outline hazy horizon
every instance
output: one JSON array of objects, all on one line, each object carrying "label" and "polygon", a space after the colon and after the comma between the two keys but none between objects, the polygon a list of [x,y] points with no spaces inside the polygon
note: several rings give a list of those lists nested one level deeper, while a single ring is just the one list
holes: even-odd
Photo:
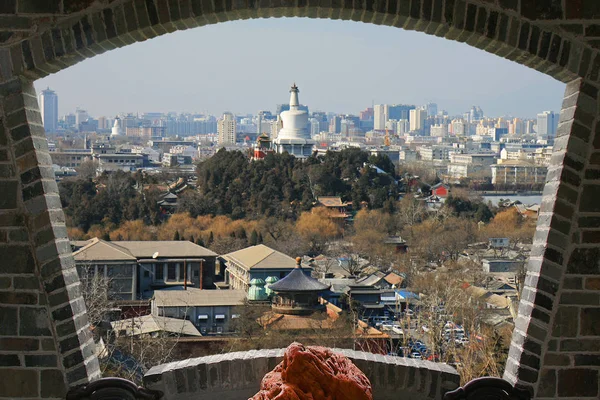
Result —
[{"label": "hazy horizon", "polygon": [[411,31],[356,22],[297,18],[282,18],[228,22],[170,34],[107,52],[35,82],[37,91],[50,87],[59,95],[59,116],[72,112],[79,106],[95,117],[113,115],[123,112],[195,112],[219,115],[226,110],[241,115],[264,110],[274,111],[276,104],[287,103],[291,84],[296,82],[300,89],[300,101],[314,111],[356,114],[373,104],[414,104],[437,103],[439,110],[447,110],[450,115],[462,114],[478,104],[488,116],[511,116],[529,118],[544,110],[560,111],[565,85],[549,76],[465,44]]}]

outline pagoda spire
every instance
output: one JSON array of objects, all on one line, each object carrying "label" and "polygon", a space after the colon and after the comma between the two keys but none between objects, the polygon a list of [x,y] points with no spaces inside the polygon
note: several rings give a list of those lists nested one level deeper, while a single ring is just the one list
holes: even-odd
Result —
[{"label": "pagoda spire", "polygon": [[298,97],[299,90],[295,83],[294,83],[290,90],[290,101],[289,106],[290,104],[290,109],[293,107],[297,107],[299,106],[299,102]]}]

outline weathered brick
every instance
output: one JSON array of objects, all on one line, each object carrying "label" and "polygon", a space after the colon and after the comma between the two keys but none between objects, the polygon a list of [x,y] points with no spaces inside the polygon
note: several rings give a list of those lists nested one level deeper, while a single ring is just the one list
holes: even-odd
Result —
[{"label": "weathered brick", "polygon": [[48,338],[44,339],[41,339],[41,350],[46,351],[52,351],[56,350],[56,346],[55,342],[53,338],[48,339]]},{"label": "weathered brick", "polygon": [[50,369],[50,370],[40,370],[41,378],[40,376],[41,396],[43,398],[64,398],[66,394],[65,378],[63,374],[60,370],[55,370]]},{"label": "weathered brick", "polygon": [[600,366],[600,355],[582,354],[584,355],[575,355],[574,358],[574,365],[577,366]]},{"label": "weathered brick", "polygon": [[598,393],[598,370],[578,368],[558,370],[558,396],[563,397],[595,397]]},{"label": "weathered brick", "polygon": [[80,367],[75,369],[68,372],[67,373],[67,381],[70,382],[76,382],[82,380],[84,380],[88,378],[88,373],[86,368],[84,364]]},{"label": "weathered brick", "polygon": [[579,315],[578,314],[578,308],[574,307],[559,307],[555,317],[554,326],[551,334],[555,337],[573,337],[577,336],[578,328]]},{"label": "weathered brick", "polygon": [[575,305],[596,305],[600,306],[600,294],[591,292],[563,292],[560,298],[560,303],[566,305],[570,304]]},{"label": "weathered brick", "polygon": [[0,181],[0,193],[2,193],[2,196],[0,196],[0,209],[13,209],[17,207],[18,189],[18,181]]},{"label": "weathered brick", "polygon": [[56,355],[25,355],[25,366],[30,367],[52,367],[57,368],[57,359]]},{"label": "weathered brick", "polygon": [[15,338],[0,338],[0,350],[19,351],[33,351],[38,350],[39,345],[39,341],[37,339]]},{"label": "weathered brick", "polygon": [[583,279],[580,277],[565,276],[563,280],[563,289],[565,289],[578,290],[583,288]]},{"label": "weathered brick", "polygon": [[566,366],[570,365],[570,357],[567,355],[555,353],[546,353],[545,357],[543,362],[545,366]]},{"label": "weathered brick", "polygon": [[560,351],[565,352],[586,352],[597,351],[600,347],[600,339],[566,339],[560,341]]},{"label": "weathered brick", "polygon": [[29,277],[15,277],[14,280],[14,288],[17,289],[30,290],[39,289],[40,287],[38,278],[36,276],[33,276]]},{"label": "weathered brick", "polygon": [[583,336],[600,336],[600,307],[595,308],[584,308],[581,310],[580,321],[581,326],[580,329],[580,334]]},{"label": "weathered brick", "polygon": [[18,398],[29,397],[34,398],[38,396],[39,386],[39,380],[38,371],[30,369],[12,369],[10,373],[10,379],[0,379],[0,397]]},{"label": "weathered brick", "polygon": [[37,294],[32,293],[16,292],[0,292],[0,304],[23,304],[32,305],[38,303],[38,298]]},{"label": "weathered brick", "polygon": [[0,306],[0,336],[17,335],[17,321],[18,323],[17,314],[17,307]]},{"label": "weathered brick", "polygon": [[9,277],[0,277],[0,290],[7,289],[11,287],[12,285],[12,279]]},{"label": "weathered brick", "polygon": [[600,291],[600,278],[593,278],[587,277],[589,278],[586,278],[585,288],[591,290],[596,290]]},{"label": "weathered brick", "polygon": [[16,1],[18,0],[3,0],[0,4],[0,14],[12,14],[16,13]]},{"label": "weathered brick", "polygon": [[542,397],[554,397],[556,390],[556,370],[550,369],[545,369],[545,368],[540,371],[540,379],[537,396]]},{"label": "weathered brick", "polygon": [[21,366],[21,363],[18,355],[16,354],[0,354],[0,367],[8,367]]},{"label": "weathered brick", "polygon": [[594,247],[596,248],[578,248],[573,251],[567,266],[567,272],[574,274],[600,274],[600,248]]},{"label": "weathered brick", "polygon": [[19,330],[19,334],[23,336],[50,336],[51,332],[49,328],[49,318],[47,309],[44,307],[21,307],[19,313],[20,319]]},{"label": "weathered brick", "polygon": [[25,229],[14,229],[9,232],[9,236],[8,237],[11,242],[28,242],[29,240],[29,235],[27,230]]}]

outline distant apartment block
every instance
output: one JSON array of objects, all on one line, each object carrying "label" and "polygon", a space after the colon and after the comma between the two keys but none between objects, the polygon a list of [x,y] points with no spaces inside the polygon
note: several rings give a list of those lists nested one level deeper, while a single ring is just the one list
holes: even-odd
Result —
[{"label": "distant apartment block", "polygon": [[448,174],[452,179],[471,178],[482,178],[491,176],[491,170],[490,166],[496,162],[496,155],[492,153],[450,153],[450,163],[448,166]]},{"label": "distant apartment block", "polygon": [[43,125],[46,132],[53,133],[57,131],[58,127],[58,97],[54,91],[48,88],[42,91],[39,97],[39,104]]},{"label": "distant apartment block", "polygon": [[92,160],[92,151],[84,149],[64,149],[66,150],[54,151],[50,152],[52,163],[62,167],[78,168],[81,164],[87,160]]},{"label": "distant apartment block", "polygon": [[427,116],[426,110],[420,109],[411,109],[409,118],[410,124],[410,132],[422,132],[425,127],[425,120]]},{"label": "distant apartment block", "polygon": [[154,126],[140,126],[138,127],[126,127],[126,136],[131,137],[147,138],[147,139],[151,138],[155,138],[166,137],[166,127]]},{"label": "distant apartment block", "polygon": [[231,113],[224,113],[222,117],[218,120],[217,124],[218,142],[219,145],[231,145],[236,143],[237,135],[237,124],[235,116]]},{"label": "distant apartment block", "polygon": [[547,173],[547,167],[522,160],[498,160],[499,164],[491,165],[491,174],[493,184],[517,185],[518,184],[544,184]]},{"label": "distant apartment block", "polygon": [[551,111],[545,111],[537,115],[537,135],[543,136],[554,137],[556,134],[556,130],[558,126],[559,115]]},{"label": "distant apartment block", "polygon": [[421,160],[426,161],[447,161],[450,157],[450,153],[455,150],[449,146],[425,146],[419,148],[419,153],[421,157]]}]

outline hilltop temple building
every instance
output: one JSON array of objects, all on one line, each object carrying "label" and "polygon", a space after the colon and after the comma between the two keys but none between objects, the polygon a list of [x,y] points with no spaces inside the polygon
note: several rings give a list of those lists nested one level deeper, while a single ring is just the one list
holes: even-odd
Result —
[{"label": "hilltop temple building", "polygon": [[280,116],[282,123],[282,127],[273,143],[273,147],[277,153],[282,153],[286,152],[298,158],[308,158],[313,152],[314,142],[311,138],[310,132],[307,128],[308,124],[308,111],[299,109],[300,104],[298,98],[299,90],[295,83],[290,90],[290,109],[285,111],[281,112]]}]

